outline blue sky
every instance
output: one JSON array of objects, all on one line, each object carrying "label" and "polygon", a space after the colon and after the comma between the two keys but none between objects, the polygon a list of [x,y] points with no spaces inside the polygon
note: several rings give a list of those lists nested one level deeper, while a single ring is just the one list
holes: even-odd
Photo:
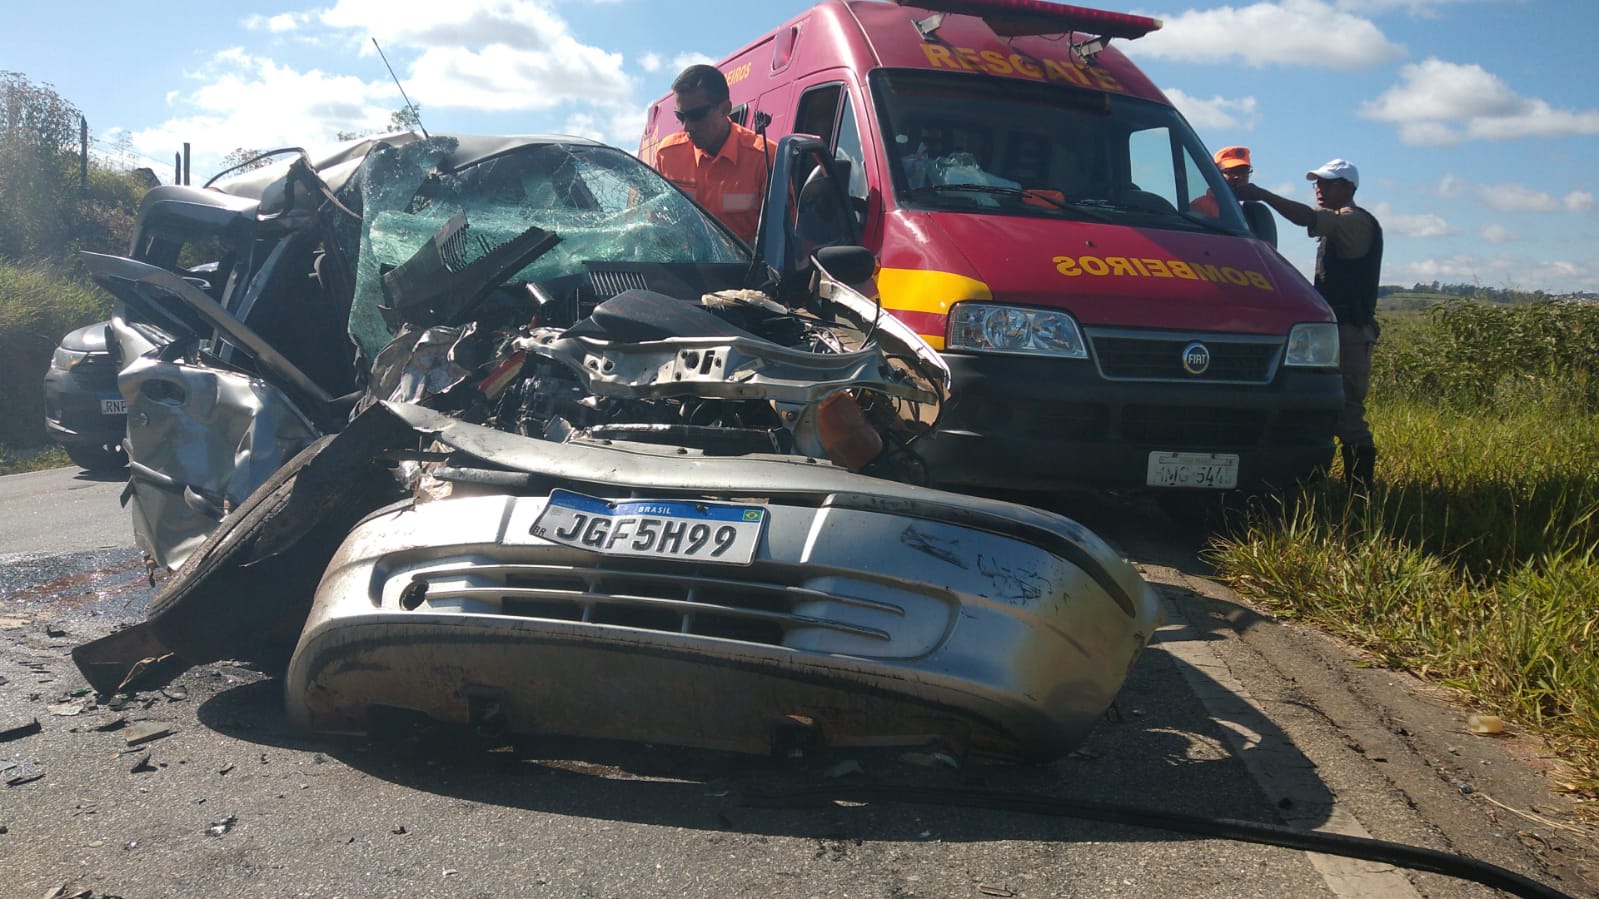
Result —
[{"label": "blue sky", "polygon": [[[1377,213],[1388,236],[1383,282],[1406,285],[1433,280],[1526,290],[1599,291],[1599,222],[1594,167],[1599,161],[1599,70],[1590,45],[1599,31],[1599,2],[1579,0],[1275,0],[1252,3],[1141,3],[1121,9],[1162,18],[1162,31],[1120,46],[1170,96],[1212,150],[1236,142],[1252,147],[1258,184],[1313,204],[1304,172],[1335,156],[1354,161],[1363,175],[1356,201]],[[810,5],[806,0],[701,0],[691,3],[636,0],[310,0],[299,2],[169,0],[155,5],[90,0],[68,15],[49,4],[14,4],[0,38],[0,67],[52,85],[85,113],[100,151],[149,164],[170,180],[173,153],[190,141],[196,182],[234,148],[324,144],[338,131],[380,130],[401,99],[371,44],[376,36],[432,131],[580,133],[636,150],[644,109],[686,63],[717,59]],[[1281,250],[1304,271],[1313,264],[1314,243],[1290,226],[1281,228]]]}]

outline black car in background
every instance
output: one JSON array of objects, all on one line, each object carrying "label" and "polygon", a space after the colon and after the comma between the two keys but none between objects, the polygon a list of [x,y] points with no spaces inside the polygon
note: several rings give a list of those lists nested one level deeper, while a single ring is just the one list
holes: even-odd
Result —
[{"label": "black car in background", "polygon": [[63,446],[74,463],[90,471],[117,471],[127,466],[127,459],[123,445],[126,428],[125,405],[117,386],[118,368],[107,349],[106,330],[109,322],[102,321],[73,330],[62,338],[53,356],[43,384],[47,430],[51,438]]}]

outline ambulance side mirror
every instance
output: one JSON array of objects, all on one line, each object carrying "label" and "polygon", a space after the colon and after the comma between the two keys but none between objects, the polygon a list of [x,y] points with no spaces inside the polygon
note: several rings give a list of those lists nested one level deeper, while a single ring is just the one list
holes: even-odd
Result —
[{"label": "ambulance side mirror", "polygon": [[1246,201],[1241,204],[1245,219],[1251,231],[1255,236],[1271,245],[1275,249],[1278,244],[1278,237],[1276,220],[1270,208],[1258,201]]}]

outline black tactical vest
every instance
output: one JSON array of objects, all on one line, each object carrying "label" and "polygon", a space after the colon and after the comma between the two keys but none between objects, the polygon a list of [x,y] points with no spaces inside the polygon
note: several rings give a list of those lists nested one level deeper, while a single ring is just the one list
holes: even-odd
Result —
[{"label": "black tactical vest", "polygon": [[1321,238],[1317,256],[1314,286],[1333,310],[1338,321],[1344,324],[1364,325],[1374,321],[1383,249],[1382,227],[1371,213],[1357,207],[1356,213],[1370,217],[1373,227],[1372,243],[1364,256],[1353,258],[1341,258],[1331,249],[1332,241],[1326,237]]}]

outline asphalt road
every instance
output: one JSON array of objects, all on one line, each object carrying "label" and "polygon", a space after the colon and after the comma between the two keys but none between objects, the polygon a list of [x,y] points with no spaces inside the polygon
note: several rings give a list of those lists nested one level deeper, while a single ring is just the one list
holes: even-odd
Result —
[{"label": "asphalt road", "polygon": [[0,805],[0,896],[319,896],[850,896],[883,897],[1207,896],[1481,896],[1492,890],[1438,874],[1064,814],[1094,803],[1372,837],[1481,858],[1575,895],[1599,895],[1599,857],[1566,820],[1568,804],[1548,791],[1547,754],[1530,738],[1476,739],[1463,731],[1464,710],[1445,703],[1406,677],[1364,666],[1321,636],[1262,617],[1203,576],[1191,538],[1139,503],[1085,498],[1062,500],[1066,510],[1123,547],[1165,594],[1172,619],[1137,663],[1115,708],[1079,751],[1047,767],[956,767],[922,753],[861,752],[772,760],[646,746],[549,743],[509,747],[426,733],[379,744],[304,737],[286,725],[276,682],[228,662],[188,670],[164,686],[116,698],[91,694],[68,656],[74,646],[141,618],[152,591],[117,499],[121,484],[89,481],[68,470],[0,478]]},{"label": "asphalt road", "polygon": [[94,474],[75,468],[62,468],[0,477],[0,564],[13,557],[34,553],[71,553],[133,546],[129,513],[119,505],[118,498],[126,482],[124,477]]}]

